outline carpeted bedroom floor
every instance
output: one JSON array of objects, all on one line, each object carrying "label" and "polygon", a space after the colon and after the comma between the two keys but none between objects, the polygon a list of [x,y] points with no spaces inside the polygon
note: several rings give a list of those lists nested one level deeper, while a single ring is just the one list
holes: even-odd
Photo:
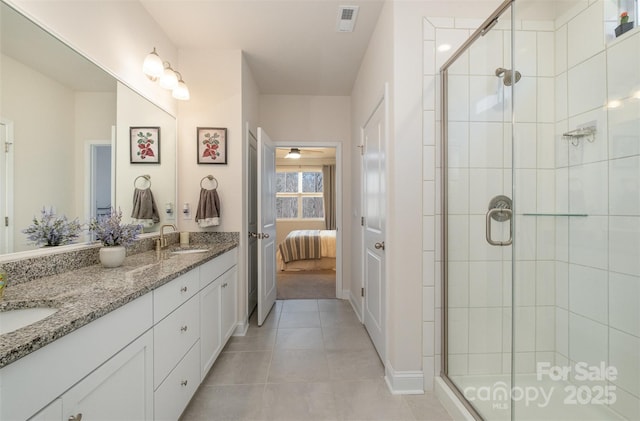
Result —
[{"label": "carpeted bedroom floor", "polygon": [[320,270],[316,271],[307,271],[289,272],[277,271],[276,275],[277,287],[277,299],[317,299],[336,298],[335,289],[335,271],[331,270]]}]

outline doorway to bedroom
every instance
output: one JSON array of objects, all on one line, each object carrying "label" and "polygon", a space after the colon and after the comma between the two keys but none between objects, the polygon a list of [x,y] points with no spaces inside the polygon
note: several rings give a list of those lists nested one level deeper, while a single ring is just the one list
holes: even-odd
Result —
[{"label": "doorway to bedroom", "polygon": [[278,299],[302,299],[341,298],[342,283],[339,274],[337,252],[337,236],[340,207],[337,202],[339,185],[339,178],[337,161],[339,153],[337,146],[311,145],[305,143],[305,147],[279,144],[276,150],[276,274]]}]

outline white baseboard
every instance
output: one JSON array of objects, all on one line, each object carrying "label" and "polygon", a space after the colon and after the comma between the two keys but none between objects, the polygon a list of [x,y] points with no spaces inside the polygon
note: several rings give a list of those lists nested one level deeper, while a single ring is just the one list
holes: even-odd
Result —
[{"label": "white baseboard", "polygon": [[232,336],[245,336],[248,330],[249,326],[249,324],[247,320],[243,321],[245,322],[238,322],[232,334]]},{"label": "white baseboard", "polygon": [[343,291],[339,291],[339,296],[336,297],[339,299],[349,299],[350,295],[350,291],[348,290],[341,290]]},{"label": "white baseboard", "polygon": [[398,371],[394,370],[390,362],[388,360],[385,365],[385,380],[390,391],[393,395],[412,394],[424,394],[424,376],[422,371]]},{"label": "white baseboard", "polygon": [[363,316],[358,305],[356,305],[356,303],[359,298],[360,297],[356,297],[351,294],[351,291],[348,291],[348,296],[344,299],[348,299],[356,315],[361,323],[365,322],[364,321]]},{"label": "white baseboard", "polygon": [[437,376],[434,378],[435,390],[435,395],[455,421],[456,420],[473,421],[476,420],[467,409],[463,405],[458,398],[441,377]]}]

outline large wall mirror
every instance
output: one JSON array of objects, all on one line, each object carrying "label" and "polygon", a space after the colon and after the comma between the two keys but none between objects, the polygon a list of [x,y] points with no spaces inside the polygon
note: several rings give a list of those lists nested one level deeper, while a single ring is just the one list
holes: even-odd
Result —
[{"label": "large wall mirror", "polygon": [[[4,3],[0,4],[0,254],[36,249],[22,232],[40,213],[43,207],[84,223],[113,207],[122,209],[124,221],[131,221],[134,190],[150,188],[155,200],[161,222],[146,225],[143,232],[155,232],[164,223],[173,223],[173,214],[167,213],[167,208],[173,209],[176,198],[176,119],[117,80],[112,76]],[[131,162],[131,142],[137,143],[136,135],[131,133],[130,127],[152,128],[159,141],[154,150],[160,162]],[[76,243],[89,241],[85,234]]]}]

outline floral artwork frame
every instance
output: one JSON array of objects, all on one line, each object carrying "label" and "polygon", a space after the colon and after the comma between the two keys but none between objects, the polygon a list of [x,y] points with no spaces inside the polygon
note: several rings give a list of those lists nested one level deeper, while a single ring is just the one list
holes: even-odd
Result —
[{"label": "floral artwork frame", "polygon": [[197,164],[227,164],[227,128],[197,127]]},{"label": "floral artwork frame", "polygon": [[141,127],[130,127],[130,164],[160,164],[160,127],[155,126],[143,126]]}]

